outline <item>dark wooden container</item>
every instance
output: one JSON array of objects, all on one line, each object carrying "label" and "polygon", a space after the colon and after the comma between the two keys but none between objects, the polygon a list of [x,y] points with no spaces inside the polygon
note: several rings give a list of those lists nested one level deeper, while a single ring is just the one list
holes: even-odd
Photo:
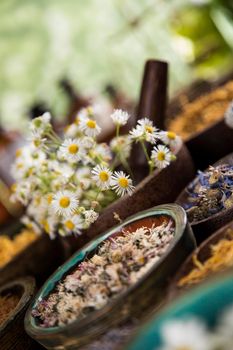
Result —
[{"label": "dark wooden container", "polygon": [[[178,282],[187,275],[196,267],[193,261],[193,256],[196,255],[198,260],[203,264],[211,255],[211,247],[216,244],[221,240],[229,237],[228,229],[233,229],[233,223],[232,221],[215,232],[213,235],[206,240],[189,256],[175,275],[171,283],[169,290],[169,299],[179,295],[197,286],[202,283],[205,283],[207,279],[215,277],[217,275],[221,274],[226,271],[219,271],[215,273],[211,272],[208,276],[199,283],[191,285],[183,286],[178,286]],[[230,267],[225,270],[233,269]]]},{"label": "dark wooden container", "polygon": [[[201,243],[217,230],[219,229],[228,223],[233,219],[233,206],[232,208],[226,209],[203,220],[197,221],[190,224],[192,228],[198,245]],[[176,203],[184,207],[188,200],[188,194],[187,189],[188,185],[181,193],[176,200]],[[213,164],[216,166],[222,164],[228,164],[233,165],[233,153],[232,153]]]},{"label": "dark wooden container", "polygon": [[[42,284],[45,280],[59,265],[63,263],[68,256],[68,253],[65,248],[62,240],[58,238],[52,241],[47,234],[43,233],[43,234],[30,244],[22,251],[18,254],[4,266],[0,270],[0,285],[6,282],[22,276],[31,275],[35,277],[38,286]],[[4,232],[11,237],[19,233],[22,227],[18,222],[10,227]]]},{"label": "dark wooden container", "polygon": [[[209,164],[213,163],[233,151],[233,129],[229,128],[225,123],[223,115],[221,120],[211,125],[203,131],[192,135],[185,143],[193,158],[197,168],[202,169],[206,168]],[[167,109],[167,120],[165,124],[167,125],[169,120],[175,118],[180,113],[181,113],[187,103],[191,102],[203,95],[208,93],[221,86],[233,79],[233,73],[231,73],[215,81],[207,81],[197,82],[191,85],[191,87],[179,92],[171,101]],[[182,103],[184,95],[187,101],[186,103]]]},{"label": "dark wooden container", "polygon": [[25,278],[16,280],[9,283],[5,285],[0,288],[0,295],[5,295],[11,293],[17,294],[19,301],[17,305],[14,310],[10,313],[8,317],[5,321],[0,327],[0,346],[1,350],[38,350],[43,348],[32,340],[26,333],[24,329],[24,317],[26,310],[35,291],[35,280],[31,277],[27,277]]}]

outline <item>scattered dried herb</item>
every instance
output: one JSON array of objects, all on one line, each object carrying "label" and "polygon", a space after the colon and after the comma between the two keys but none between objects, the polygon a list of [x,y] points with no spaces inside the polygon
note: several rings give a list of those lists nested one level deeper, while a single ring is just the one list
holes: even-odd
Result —
[{"label": "scattered dried herb", "polygon": [[199,221],[207,218],[221,211],[222,210],[227,209],[233,206],[233,166],[231,165],[224,164],[215,167],[211,166],[204,172],[199,171],[197,177],[191,184],[187,189],[188,193],[188,201],[185,205],[188,217],[191,222]]},{"label": "scattered dried herb", "polygon": [[182,278],[178,283],[179,287],[196,284],[202,281],[211,274],[225,269],[229,267],[233,266],[233,230],[229,229],[227,233],[228,237],[219,241],[217,244],[211,246],[211,254],[209,258],[202,263],[198,259],[196,255],[193,255],[193,263],[195,267],[190,273]]},{"label": "scattered dried herb", "polygon": [[185,140],[194,134],[202,131],[216,122],[222,119],[227,108],[229,104],[233,98],[233,81],[231,81],[226,84],[216,89],[211,92],[200,97],[191,102],[184,105],[182,112],[169,122],[168,129],[173,131],[179,135]]},{"label": "scattered dried herb", "polygon": [[74,271],[57,284],[54,291],[45,299],[39,302],[37,306],[32,312],[33,316],[38,318],[41,326],[46,327],[50,327],[64,325],[70,323],[78,318],[82,318],[106,305],[108,301],[114,298],[134,284],[157,262],[167,249],[174,235],[174,223],[170,221],[158,226],[152,226],[151,228],[141,227],[133,232],[127,232],[127,230],[123,230],[116,237],[111,237],[100,245],[95,255],[80,263]]},{"label": "scattered dried herb", "polygon": [[32,231],[24,230],[22,230],[19,234],[12,238],[12,239],[5,235],[1,235],[0,238],[0,268],[4,266],[5,265],[24,249],[32,242],[36,239],[37,235]]},{"label": "scattered dried herb", "polygon": [[20,299],[20,297],[16,294],[10,294],[10,293],[4,296],[0,296],[0,325],[1,325],[5,322],[12,311],[14,310],[18,303]]}]

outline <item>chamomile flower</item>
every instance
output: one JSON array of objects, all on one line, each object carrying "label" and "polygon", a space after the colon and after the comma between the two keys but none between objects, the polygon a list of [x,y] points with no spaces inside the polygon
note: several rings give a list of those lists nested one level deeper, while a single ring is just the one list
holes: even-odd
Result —
[{"label": "chamomile flower", "polygon": [[54,211],[57,215],[66,216],[70,217],[74,214],[78,207],[79,203],[76,193],[68,190],[63,190],[65,191],[60,191],[56,194],[53,197],[52,203],[51,204]]},{"label": "chamomile flower", "polygon": [[152,144],[155,143],[158,138],[158,130],[157,128],[153,126],[153,122],[147,118],[144,118],[139,120],[137,125],[130,133],[131,138],[136,141],[146,141],[152,143]]},{"label": "chamomile flower", "polygon": [[112,177],[112,187],[116,192],[118,195],[123,196],[126,194],[132,195],[130,194],[132,194],[135,187],[132,184],[132,179],[130,179],[129,175],[124,174],[124,172],[122,171],[115,171]]},{"label": "chamomile flower", "polygon": [[120,154],[126,159],[130,156],[131,148],[132,148],[131,141],[128,135],[121,135],[123,136],[119,136],[112,139],[110,143],[110,146],[112,150],[115,154]]},{"label": "chamomile flower", "polygon": [[85,135],[91,137],[95,137],[100,133],[101,129],[95,120],[90,118],[85,118],[80,121],[80,127],[81,131],[83,131]]},{"label": "chamomile flower", "polygon": [[53,216],[48,216],[42,220],[41,225],[44,231],[49,235],[51,239],[55,239],[56,235],[55,235],[58,222],[58,221],[56,217],[52,215]]},{"label": "chamomile flower", "polygon": [[117,125],[121,126],[125,125],[130,117],[130,115],[126,112],[120,109],[115,109],[111,115],[110,116],[116,126]]},{"label": "chamomile flower", "polygon": [[50,123],[51,119],[51,115],[48,111],[41,116],[34,119],[32,121],[30,124],[30,130],[38,135],[42,136],[47,132],[51,130],[51,125]]},{"label": "chamomile flower", "polygon": [[192,350],[209,350],[213,349],[212,341],[209,333],[205,325],[201,320],[194,319],[180,320],[174,320],[168,321],[162,326],[161,333],[163,345],[158,350],[179,350],[183,349]]},{"label": "chamomile flower", "polygon": [[159,131],[159,136],[160,140],[162,140],[164,144],[168,145],[173,152],[178,151],[181,145],[182,145],[182,141],[181,138],[172,131],[161,131],[160,133]]},{"label": "chamomile flower", "polygon": [[66,139],[62,144],[59,149],[59,156],[63,159],[68,161],[69,162],[75,163],[81,160],[82,160],[85,155],[85,151],[81,142],[79,139]]},{"label": "chamomile flower", "polygon": [[74,233],[75,234],[81,234],[81,230],[83,229],[83,225],[84,221],[82,217],[79,215],[74,215],[71,217],[67,217],[63,222],[63,227],[64,231],[68,234]]},{"label": "chamomile flower", "polygon": [[233,102],[232,100],[228,107],[226,111],[224,116],[225,120],[225,124],[226,123],[228,127],[233,128]]},{"label": "chamomile flower", "polygon": [[96,221],[99,215],[99,214],[94,211],[95,210],[92,209],[84,211],[85,224],[88,226]]},{"label": "chamomile flower", "polygon": [[112,172],[106,167],[102,165],[97,165],[92,171],[93,176],[93,180],[95,181],[98,187],[102,190],[107,190],[110,188],[112,181]]},{"label": "chamomile flower", "polygon": [[21,219],[21,221],[28,229],[33,231],[35,233],[39,235],[43,232],[42,231],[40,227],[32,220],[26,215],[24,215]]},{"label": "chamomile flower", "polygon": [[158,130],[154,125],[153,127],[153,123],[150,119],[146,118],[143,118],[138,121],[138,128],[141,129],[142,129],[145,140],[153,144],[158,137]]},{"label": "chamomile flower", "polygon": [[153,149],[152,152],[151,158],[153,163],[157,168],[162,169],[168,166],[170,163],[172,159],[172,154],[168,147],[167,147],[163,145],[159,145]]},{"label": "chamomile flower", "polygon": [[78,125],[75,123],[73,123],[69,125],[65,128],[64,134],[65,138],[76,138],[78,135],[80,131]]}]

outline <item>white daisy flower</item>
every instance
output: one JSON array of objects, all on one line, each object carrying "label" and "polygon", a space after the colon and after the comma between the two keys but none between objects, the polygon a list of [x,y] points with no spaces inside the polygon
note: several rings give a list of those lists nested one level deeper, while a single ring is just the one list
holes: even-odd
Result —
[{"label": "white daisy flower", "polygon": [[43,219],[41,223],[41,225],[45,232],[49,235],[51,239],[55,239],[56,235],[56,230],[58,225],[58,221],[56,217],[52,215],[53,216],[48,216]]},{"label": "white daisy flower", "polygon": [[112,157],[112,155],[110,147],[105,143],[100,143],[102,144],[97,144],[95,148],[95,152],[96,156],[100,157],[103,161],[107,162],[111,161]]},{"label": "white daisy flower", "polygon": [[172,131],[162,131],[158,133],[160,139],[164,144],[168,145],[173,152],[179,150],[182,144],[182,139]]},{"label": "white daisy flower", "polygon": [[51,128],[51,123],[50,125],[51,118],[51,114],[48,112],[47,112],[43,114],[43,115],[32,120],[30,124],[30,130],[35,133],[36,132],[37,134],[42,136],[45,132],[50,130]]},{"label": "white daisy flower", "polygon": [[132,179],[130,179],[129,175],[124,174],[124,172],[122,171],[115,171],[113,176],[112,177],[112,187],[116,192],[118,195],[123,196],[126,194],[132,195],[130,194],[132,194],[135,187],[132,184]]},{"label": "white daisy flower", "polygon": [[80,122],[80,128],[84,133],[86,136],[93,137],[97,136],[100,133],[101,129],[98,125],[96,121],[95,120],[90,118],[85,118],[87,119],[82,119]]},{"label": "white daisy flower", "polygon": [[73,123],[69,125],[65,128],[64,134],[65,138],[76,138],[79,133],[79,128],[77,124],[75,123]]},{"label": "white daisy flower", "polygon": [[155,143],[158,138],[158,130],[157,128],[153,126],[153,122],[149,119],[148,118],[144,118],[139,120],[137,125],[130,133],[131,138],[135,140],[135,141],[139,141],[144,140],[153,144],[154,143]]},{"label": "white daisy flower", "polygon": [[79,203],[76,193],[72,192],[73,191],[63,190],[65,191],[60,191],[56,194],[53,197],[52,203],[51,204],[53,209],[57,215],[66,216],[72,216],[72,214],[74,214],[78,207]]},{"label": "white daisy flower", "polygon": [[66,233],[69,234],[73,233],[76,234],[81,234],[81,230],[83,229],[83,225],[84,221],[82,217],[79,215],[74,215],[71,217],[66,218],[63,222],[63,226]]},{"label": "white daisy flower", "polygon": [[225,124],[226,123],[228,127],[233,128],[233,102],[232,100],[228,107],[226,111],[224,116],[225,120]]},{"label": "white daisy flower", "polygon": [[161,333],[163,344],[158,350],[179,350],[183,349],[192,350],[212,350],[213,348],[212,340],[210,339],[210,335],[206,327],[200,319],[196,319],[178,320],[179,319],[168,321],[162,326]]},{"label": "white daisy flower", "polygon": [[84,214],[83,212],[85,219],[85,224],[88,226],[96,221],[99,215],[99,214],[92,209],[84,211]]},{"label": "white daisy flower", "polygon": [[112,173],[108,168],[103,166],[104,165],[98,165],[92,170],[93,178],[93,179],[96,183],[98,187],[102,190],[106,190],[110,188],[112,181]]},{"label": "white daisy flower", "polygon": [[130,117],[130,115],[126,112],[120,109],[115,109],[111,115],[110,116],[113,121],[115,125],[123,126],[123,125],[127,124],[127,122]]},{"label": "white daisy flower", "polygon": [[152,161],[157,168],[162,169],[167,167],[170,163],[172,159],[172,155],[173,156],[171,152],[166,146],[162,145],[158,145],[158,146],[153,148],[151,157]]},{"label": "white daisy flower", "polygon": [[59,149],[59,156],[63,159],[73,163],[77,162],[83,159],[85,155],[85,151],[83,147],[82,142],[78,139],[66,139],[62,144]]},{"label": "white daisy flower", "polygon": [[43,232],[42,231],[38,225],[26,215],[24,215],[20,220],[28,229],[33,231],[35,233],[39,235]]},{"label": "white daisy flower", "polygon": [[122,154],[125,159],[126,159],[130,156],[132,145],[131,146],[131,141],[128,135],[122,135],[124,136],[119,136],[112,139],[110,143],[110,146],[113,152],[117,154],[118,153]]}]

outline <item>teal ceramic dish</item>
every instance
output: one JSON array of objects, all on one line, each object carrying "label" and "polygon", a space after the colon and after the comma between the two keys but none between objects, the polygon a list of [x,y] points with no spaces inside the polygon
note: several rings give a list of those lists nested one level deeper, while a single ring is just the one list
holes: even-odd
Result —
[{"label": "teal ceramic dish", "polygon": [[168,321],[176,319],[185,319],[191,316],[198,317],[205,321],[208,326],[211,327],[215,326],[216,321],[223,310],[233,303],[233,276],[231,271],[230,275],[228,274],[223,277],[195,289],[192,293],[188,293],[183,297],[179,299],[176,303],[169,306],[163,311],[156,316],[149,322],[143,328],[127,349],[128,350],[140,350],[144,349],[149,350],[155,350],[162,346],[161,331],[162,326]]},{"label": "teal ceramic dish", "polygon": [[[139,213],[131,217],[121,224],[113,228],[88,244],[76,253],[49,278],[37,295],[26,315],[25,320],[25,327],[28,334],[39,342],[48,349],[76,349],[88,343],[105,332],[109,328],[126,319],[130,316],[136,316],[146,308],[151,307],[160,301],[164,296],[169,280],[185,259],[195,247],[195,242],[193,234],[188,223],[185,211],[179,206],[175,204],[169,204],[158,206],[153,208]],[[156,225],[160,225],[165,220],[172,220],[175,228],[174,237],[165,253],[138,281],[116,297],[110,300],[105,306],[98,310],[92,312],[84,318],[78,319],[67,325],[47,328],[41,327],[38,321],[33,317],[31,313],[41,299],[45,299],[52,292],[59,281],[60,281],[84,260],[87,255],[89,256],[95,252],[99,245],[109,238],[119,234],[123,228],[127,228],[127,231],[134,230],[139,227],[150,225],[152,221]]]}]

